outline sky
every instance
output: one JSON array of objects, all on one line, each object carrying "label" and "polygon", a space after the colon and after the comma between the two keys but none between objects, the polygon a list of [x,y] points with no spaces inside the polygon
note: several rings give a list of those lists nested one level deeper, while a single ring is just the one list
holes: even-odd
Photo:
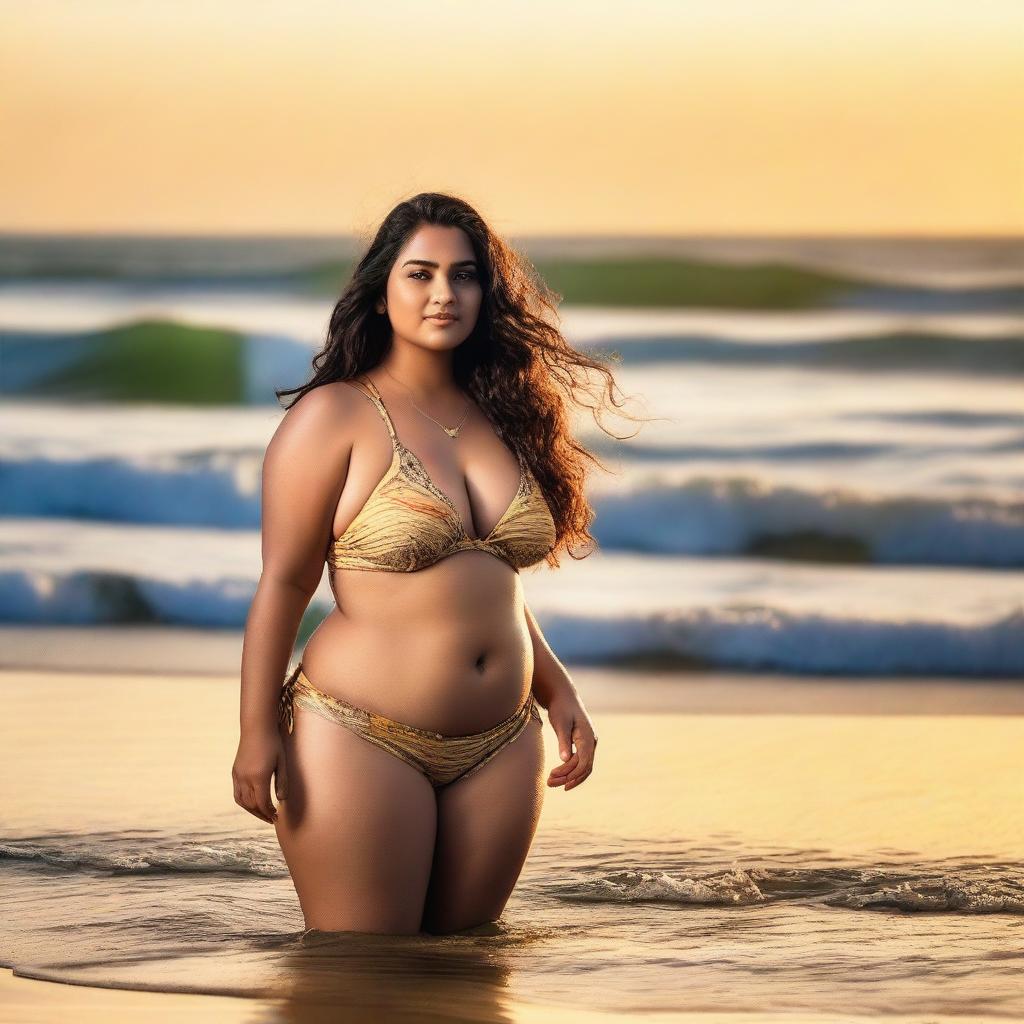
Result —
[{"label": "sky", "polygon": [[0,231],[119,233],[333,234],[366,232],[399,200],[425,190],[452,192],[472,202],[497,230],[517,234],[818,234],[1003,235],[1024,232],[1024,4],[1016,0],[516,0],[386,0],[382,3],[240,0],[0,1]]}]

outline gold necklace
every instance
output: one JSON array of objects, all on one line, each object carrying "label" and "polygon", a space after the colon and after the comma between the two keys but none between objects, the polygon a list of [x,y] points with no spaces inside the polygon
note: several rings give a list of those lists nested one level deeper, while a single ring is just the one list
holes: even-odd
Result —
[{"label": "gold necklace", "polygon": [[408,387],[398,380],[384,367],[382,367],[389,377],[401,386],[408,393],[410,403],[424,416],[429,419],[437,425],[441,427],[450,438],[456,439],[469,414],[469,403],[467,403],[466,409],[459,423],[454,427],[448,427],[424,411],[416,404]]}]

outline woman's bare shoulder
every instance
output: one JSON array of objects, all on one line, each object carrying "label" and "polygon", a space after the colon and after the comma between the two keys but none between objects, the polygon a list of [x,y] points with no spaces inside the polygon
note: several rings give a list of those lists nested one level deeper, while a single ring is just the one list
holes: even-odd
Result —
[{"label": "woman's bare shoulder", "polygon": [[360,398],[355,389],[341,380],[320,385],[305,393],[286,410],[271,441],[271,447],[288,447],[307,444],[323,445],[333,449],[350,447],[354,439],[354,425],[360,414]]}]

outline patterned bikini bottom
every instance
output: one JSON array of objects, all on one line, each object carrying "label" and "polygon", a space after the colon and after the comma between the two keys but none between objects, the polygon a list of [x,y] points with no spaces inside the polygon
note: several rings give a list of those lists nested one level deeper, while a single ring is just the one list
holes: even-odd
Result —
[{"label": "patterned bikini bottom", "polygon": [[494,726],[481,732],[461,735],[448,735],[411,726],[356,706],[316,688],[303,672],[301,662],[288,677],[281,689],[278,718],[291,734],[294,727],[294,708],[297,704],[347,728],[417,769],[437,788],[471,775],[517,738],[532,718],[540,722],[541,718],[532,689],[517,710]]}]

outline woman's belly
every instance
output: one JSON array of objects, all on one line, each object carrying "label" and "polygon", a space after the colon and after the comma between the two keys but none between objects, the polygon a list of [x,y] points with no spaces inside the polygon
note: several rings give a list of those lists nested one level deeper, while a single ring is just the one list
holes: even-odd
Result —
[{"label": "woman's belly", "polygon": [[418,572],[403,573],[336,570],[332,581],[337,604],[308,641],[302,655],[303,671],[315,686],[350,703],[417,727],[454,735],[485,730],[512,713],[526,697],[532,684],[533,648],[526,619],[521,579],[507,564],[483,551],[462,551]]}]

